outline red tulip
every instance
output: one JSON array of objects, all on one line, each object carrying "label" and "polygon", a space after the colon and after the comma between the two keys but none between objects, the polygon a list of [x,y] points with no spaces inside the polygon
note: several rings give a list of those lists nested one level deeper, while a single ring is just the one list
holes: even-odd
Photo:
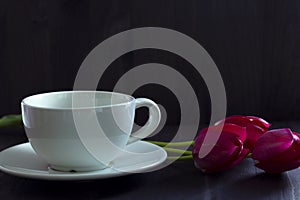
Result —
[{"label": "red tulip", "polygon": [[297,168],[300,166],[300,141],[299,134],[294,132],[287,128],[277,129],[271,130],[262,135],[258,140],[255,146],[253,151],[252,158],[257,161],[256,166],[264,170],[269,173],[279,173]]},{"label": "red tulip", "polygon": [[217,124],[224,123],[228,123],[235,124],[242,127],[246,127],[247,136],[246,140],[244,144],[244,147],[250,149],[250,151],[252,151],[256,142],[262,134],[266,132],[271,125],[271,124],[267,122],[263,119],[258,117],[252,116],[230,116],[216,123]]},{"label": "red tulip", "polygon": [[[207,128],[203,129],[199,134],[195,140],[193,151],[193,157],[196,167],[207,173],[215,172],[219,172],[230,168],[236,165],[242,161],[248,154],[250,150],[243,148],[243,143],[246,138],[246,128],[241,127],[233,124],[224,124],[223,129],[221,125],[209,127],[209,133]],[[209,142],[204,143],[204,139],[207,133],[212,134],[218,134],[221,130],[221,134],[216,144],[213,144]],[[213,146],[212,150],[204,157],[199,156],[200,148],[208,148],[212,147]]]}]

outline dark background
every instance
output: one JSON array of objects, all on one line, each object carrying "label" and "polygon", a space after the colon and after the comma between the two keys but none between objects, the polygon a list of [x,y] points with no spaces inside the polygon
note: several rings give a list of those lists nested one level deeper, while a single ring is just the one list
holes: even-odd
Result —
[{"label": "dark background", "polygon": [[[153,26],[174,29],[191,37],[200,43],[209,53],[217,65],[222,75],[227,93],[228,115],[237,114],[258,115],[273,123],[272,128],[289,127],[299,131],[300,109],[298,105],[300,98],[299,76],[300,72],[300,1],[294,0],[140,0],[131,1],[117,0],[0,0],[0,116],[12,113],[20,113],[20,101],[26,96],[47,91],[72,90],[73,84],[77,71],[85,57],[94,47],[107,38],[122,31],[138,27]],[[101,199],[228,199],[270,199],[275,200],[300,199],[299,169],[274,176],[269,175],[254,167],[254,160],[246,159],[239,165],[223,173],[207,175],[194,168],[193,161],[178,161],[165,168],[155,172],[128,176],[112,179],[87,182],[53,182],[29,180],[0,173],[0,199],[76,199],[80,198]],[[201,109],[201,124],[209,122],[210,112],[210,98],[206,87],[202,79],[188,63],[178,56],[167,52],[156,50],[139,50],[125,55],[116,60],[105,73],[99,89],[111,90],[120,77],[128,70],[143,63],[154,62],[170,65],[181,72],[190,81],[198,96]],[[168,112],[167,124],[177,124],[180,118],[179,105],[171,91],[160,85],[145,85],[137,90],[133,95],[149,97],[162,104]],[[0,150],[27,140],[23,129],[1,129]],[[169,126],[165,133],[173,132],[176,127]],[[142,112],[138,120],[144,121],[145,116]]]},{"label": "dark background", "polygon": [[[272,0],[231,0],[227,1],[219,0],[193,0],[185,1],[179,0],[137,1],[57,0],[0,0],[0,115],[20,112],[20,102],[22,98],[29,95],[48,91],[71,90],[73,85],[76,74],[84,58],[94,47],[107,38],[119,32],[133,28],[149,26],[170,28],[181,32],[193,38],[205,48],[214,60],[222,75],[226,89],[228,104],[228,115],[237,114],[258,115],[270,121],[300,119],[300,107],[298,103],[300,99],[299,77],[300,71],[300,1]],[[206,87],[200,75],[196,73],[188,63],[177,55],[158,50],[139,50],[122,56],[113,63],[106,72],[101,80],[102,86],[98,89],[111,90],[116,82],[125,72],[133,67],[144,63],[155,62],[166,64],[177,69],[189,79],[199,98],[201,113],[201,123],[207,123],[210,116],[210,98]],[[134,96],[146,96],[164,105],[168,113],[168,124],[177,124],[180,117],[179,105],[171,91],[162,86],[154,85],[146,85],[135,91]]]}]

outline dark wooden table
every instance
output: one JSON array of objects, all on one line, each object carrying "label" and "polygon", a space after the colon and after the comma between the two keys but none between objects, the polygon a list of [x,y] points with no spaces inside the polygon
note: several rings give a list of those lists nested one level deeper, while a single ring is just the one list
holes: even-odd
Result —
[{"label": "dark wooden table", "polygon": [[[231,199],[250,199],[261,200],[259,199],[281,200],[300,199],[300,169],[293,170],[279,175],[269,175],[258,169],[253,166],[254,162],[250,159],[246,159],[239,165],[223,173],[206,175],[197,170],[191,161],[178,161],[167,167],[158,171],[142,174],[135,174],[127,176],[103,180],[74,182],[68,181],[44,181],[21,178],[5,174],[0,171],[0,199],[198,199]],[[0,130],[0,151],[6,148],[16,144],[22,143],[27,141],[25,134],[22,130],[7,129],[5,130]],[[287,122],[285,123],[274,123],[276,127],[287,126],[299,131],[300,126],[300,122]]]}]

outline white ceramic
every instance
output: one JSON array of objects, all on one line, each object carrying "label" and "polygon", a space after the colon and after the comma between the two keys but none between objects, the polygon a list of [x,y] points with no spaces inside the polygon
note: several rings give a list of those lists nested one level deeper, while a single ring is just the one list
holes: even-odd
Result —
[{"label": "white ceramic", "polygon": [[112,166],[103,170],[84,172],[69,172],[55,171],[48,167],[48,163],[39,157],[32,148],[30,144],[26,143],[14,146],[2,151],[0,154],[0,170],[6,173],[13,175],[27,178],[49,180],[88,180],[109,178],[114,177],[127,175],[131,173],[141,173],[155,170],[162,163],[166,160],[167,154],[163,148],[147,142],[139,141],[125,147],[127,150],[141,154],[146,152],[147,156],[134,156],[124,153],[112,162]]},{"label": "white ceramic", "polygon": [[[54,169],[64,171],[87,171],[103,169],[109,165],[112,160],[121,154],[128,144],[135,142],[149,135],[156,129],[159,124],[160,118],[160,112],[158,107],[153,101],[143,98],[136,99],[128,95],[119,93],[98,91],[65,91],[40,94],[31,96],[24,99],[21,104],[22,112],[22,117],[26,133],[30,143],[38,155],[46,161]],[[134,121],[135,109],[142,106],[149,107],[149,119],[145,126],[136,132],[133,137],[131,133]]]}]

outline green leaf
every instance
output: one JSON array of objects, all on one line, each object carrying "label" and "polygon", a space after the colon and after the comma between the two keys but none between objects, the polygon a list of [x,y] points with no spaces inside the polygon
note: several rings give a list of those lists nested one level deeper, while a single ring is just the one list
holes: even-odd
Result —
[{"label": "green leaf", "polygon": [[22,119],[22,118],[21,114],[9,114],[11,115],[2,116],[4,117],[0,118],[0,128],[13,127],[21,127],[23,126]]}]

